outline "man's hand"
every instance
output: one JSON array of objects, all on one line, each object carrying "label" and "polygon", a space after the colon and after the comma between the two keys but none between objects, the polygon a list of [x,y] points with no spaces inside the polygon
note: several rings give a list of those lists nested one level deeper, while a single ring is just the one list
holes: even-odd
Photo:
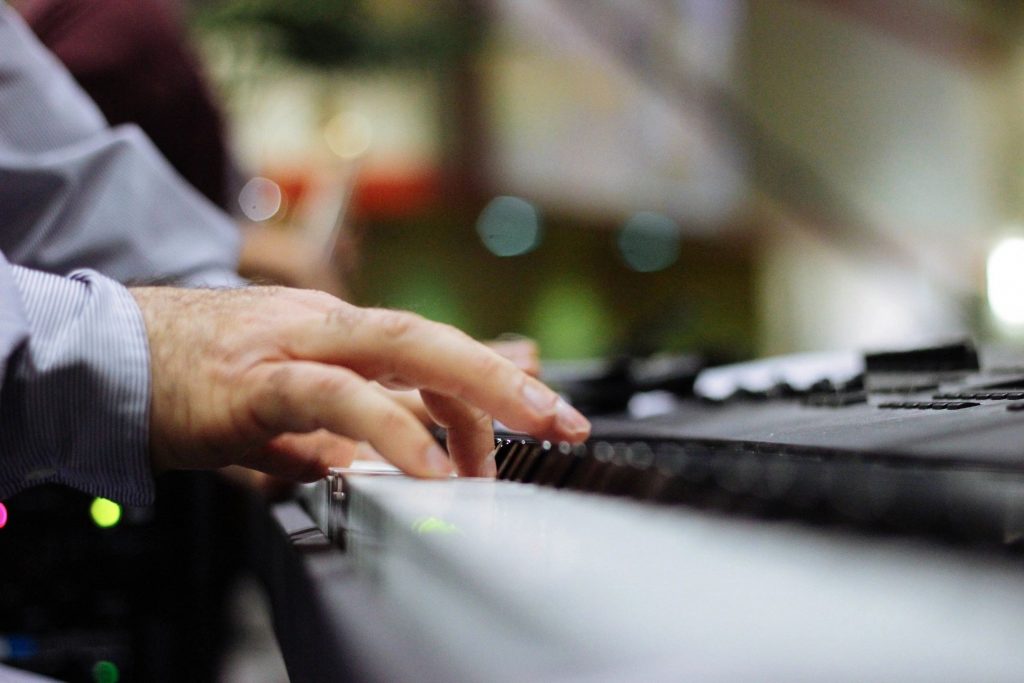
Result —
[{"label": "man's hand", "polygon": [[548,388],[506,359],[453,328],[405,312],[354,307],[324,293],[292,289],[255,287],[231,291],[142,288],[131,290],[142,310],[149,337],[152,370],[151,445],[154,468],[213,468],[238,464],[287,478],[311,480],[324,475],[328,466],[346,465],[352,456],[351,441],[366,441],[386,459],[412,475],[428,477],[449,475],[453,466],[423,425],[406,409],[372,384],[398,389],[418,389],[433,419],[449,430],[449,453],[460,475],[494,475],[494,462],[486,458],[493,448],[492,416],[509,426],[549,440],[581,441],[589,434],[589,423]]}]

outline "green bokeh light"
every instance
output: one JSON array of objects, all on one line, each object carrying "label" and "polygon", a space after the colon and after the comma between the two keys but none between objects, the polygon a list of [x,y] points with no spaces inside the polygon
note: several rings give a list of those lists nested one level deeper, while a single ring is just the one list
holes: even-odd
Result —
[{"label": "green bokeh light", "polygon": [[105,660],[100,660],[94,665],[92,671],[92,675],[94,683],[118,683],[120,676],[119,668],[112,662]]},{"label": "green bokeh light", "polygon": [[554,280],[546,285],[537,302],[527,331],[539,344],[545,358],[554,359],[588,358],[606,355],[612,348],[614,325],[596,292],[577,280]]},{"label": "green bokeh light", "polygon": [[431,320],[446,323],[465,330],[469,322],[457,291],[453,289],[448,279],[438,275],[437,269],[423,268],[405,274],[400,280],[396,282],[388,305],[400,309],[411,310]]},{"label": "green bokeh light", "polygon": [[432,516],[416,520],[413,525],[413,530],[420,534],[439,534],[443,535],[462,534],[461,530],[453,524],[437,517]]},{"label": "green bokeh light", "polygon": [[103,498],[95,498],[90,507],[90,514],[95,524],[102,528],[107,528],[115,526],[119,521],[121,517],[121,506],[110,500]]}]

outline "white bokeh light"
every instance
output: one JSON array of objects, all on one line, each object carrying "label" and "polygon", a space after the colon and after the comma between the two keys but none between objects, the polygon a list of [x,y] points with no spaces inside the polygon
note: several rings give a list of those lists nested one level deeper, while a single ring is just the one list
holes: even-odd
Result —
[{"label": "white bokeh light", "polygon": [[280,186],[272,180],[261,177],[254,177],[245,184],[239,194],[238,200],[241,210],[248,219],[255,222],[265,221],[272,217],[280,210],[282,203],[282,192]]},{"label": "white bokeh light", "polygon": [[994,316],[1003,324],[1015,326],[1024,324],[1024,238],[1015,237],[1005,239],[996,245],[989,254],[987,265],[987,291],[989,305]]},{"label": "white bokeh light", "polygon": [[327,145],[333,153],[342,159],[347,160],[357,159],[367,153],[371,146],[373,137],[373,131],[369,118],[358,112],[341,112],[332,118],[327,124],[324,132]]}]

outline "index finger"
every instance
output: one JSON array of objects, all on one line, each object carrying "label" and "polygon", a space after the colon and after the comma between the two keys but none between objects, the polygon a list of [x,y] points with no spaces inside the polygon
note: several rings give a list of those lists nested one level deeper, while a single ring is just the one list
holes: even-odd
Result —
[{"label": "index finger", "polygon": [[513,363],[453,327],[430,321],[412,313],[379,309],[362,309],[339,302],[320,317],[307,318],[289,339],[289,351],[298,358],[345,366],[370,379],[426,389],[462,400],[481,409],[510,427],[550,440],[583,441],[589,435],[590,423],[548,387],[525,373]]}]

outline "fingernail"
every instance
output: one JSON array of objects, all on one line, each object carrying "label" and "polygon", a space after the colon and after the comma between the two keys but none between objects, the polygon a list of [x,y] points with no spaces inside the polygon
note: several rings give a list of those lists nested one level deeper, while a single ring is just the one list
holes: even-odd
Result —
[{"label": "fingernail", "polygon": [[428,448],[424,455],[424,460],[427,468],[433,476],[443,477],[448,476],[452,473],[452,465],[448,455],[441,447],[435,444]]},{"label": "fingernail", "polygon": [[589,421],[581,414],[566,402],[562,399],[558,399],[556,409],[556,421],[558,426],[562,429],[576,436],[584,437],[589,433],[591,426]]},{"label": "fingernail", "polygon": [[556,394],[546,389],[538,382],[532,380],[528,380],[523,387],[522,393],[525,400],[533,409],[543,414],[551,413],[554,408],[555,404],[558,399]]}]

